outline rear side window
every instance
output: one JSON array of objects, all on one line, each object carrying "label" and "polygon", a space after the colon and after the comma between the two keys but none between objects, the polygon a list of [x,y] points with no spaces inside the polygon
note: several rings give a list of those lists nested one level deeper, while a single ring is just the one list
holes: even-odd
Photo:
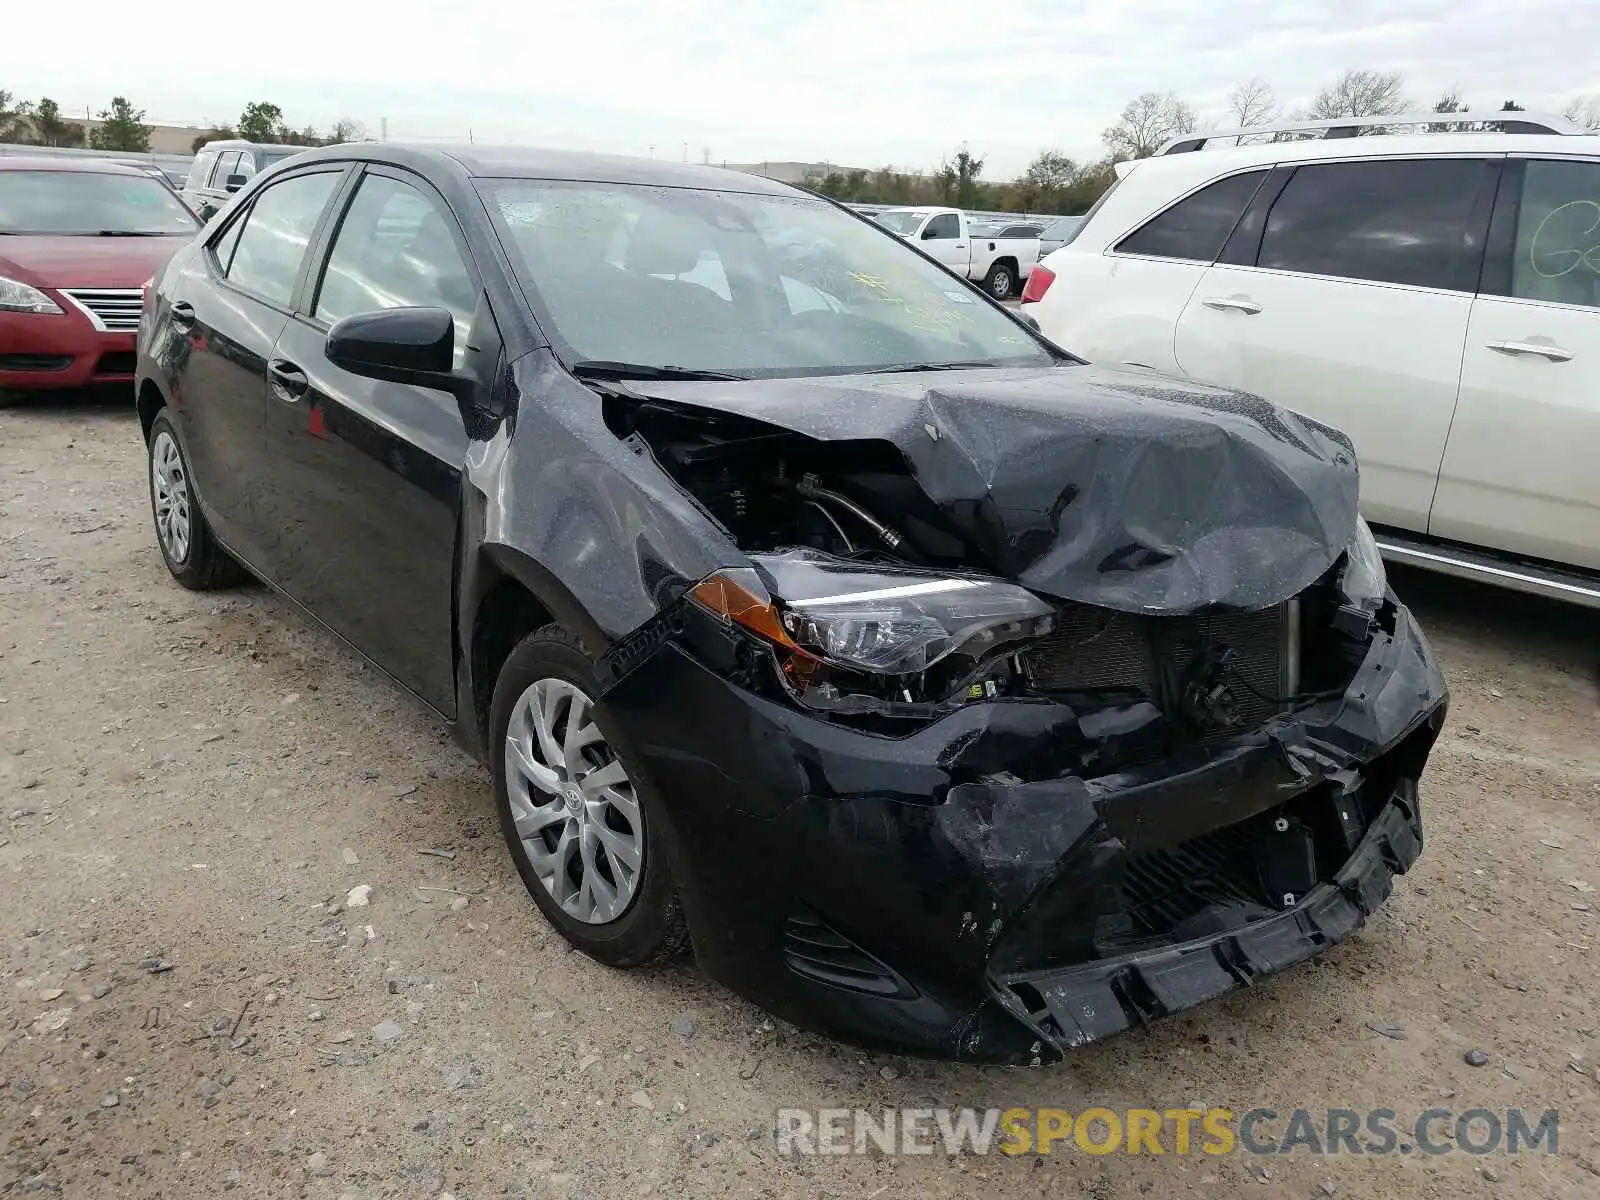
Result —
[{"label": "rear side window", "polygon": [[1526,165],[1522,185],[1511,273],[1511,296],[1549,302],[1600,307],[1600,163],[1557,160],[1531,160]]},{"label": "rear side window", "polygon": [[1258,264],[1266,268],[1425,287],[1471,290],[1480,240],[1473,226],[1473,207],[1485,170],[1483,161],[1468,159],[1424,159],[1316,164],[1297,168],[1267,217]]},{"label": "rear side window", "polygon": [[[243,228],[224,273],[230,282],[282,307],[289,304],[305,252],[318,219],[341,176],[336,170],[292,177],[265,187],[257,196],[243,223]],[[218,246],[219,252],[231,235],[231,231]]]},{"label": "rear side window", "polygon": [[1182,259],[1208,263],[1213,261],[1267,174],[1264,169],[1227,177],[1203,188],[1170,207],[1123,240],[1116,248],[1120,253]]}]

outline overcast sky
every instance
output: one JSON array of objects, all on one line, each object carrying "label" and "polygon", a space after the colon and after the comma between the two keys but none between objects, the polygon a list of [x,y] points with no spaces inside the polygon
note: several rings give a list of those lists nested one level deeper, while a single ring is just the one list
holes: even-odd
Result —
[{"label": "overcast sky", "polygon": [[1014,0],[1002,4],[891,0],[449,0],[267,0],[134,10],[123,0],[73,0],[65,6],[12,4],[0,50],[0,88],[28,98],[50,95],[68,112],[102,107],[119,92],[159,123],[230,123],[248,100],[275,101],[295,127],[353,117],[376,135],[387,117],[389,136],[507,141],[638,154],[723,161],[791,159],[924,167],[964,141],[986,162],[986,178],[1015,176],[1041,147],[1089,158],[1100,153],[1099,134],[1132,95],[1173,90],[1213,121],[1221,118],[1230,88],[1255,74],[1269,79],[1287,106],[1301,104],[1343,67],[1401,70],[1413,99],[1428,103],[1457,83],[1474,112],[1512,98],[1531,109],[1557,110],[1576,93],[1600,91],[1600,2],[1579,0]]}]

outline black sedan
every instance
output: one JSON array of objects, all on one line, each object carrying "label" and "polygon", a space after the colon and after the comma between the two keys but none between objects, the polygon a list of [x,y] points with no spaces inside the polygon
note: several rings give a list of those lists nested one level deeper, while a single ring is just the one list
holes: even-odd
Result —
[{"label": "black sedan", "polygon": [[701,168],[571,154],[383,145],[315,150],[252,184],[159,274],[139,332],[137,391],[158,545],[177,581],[199,589],[257,575],[435,709],[491,768],[504,836],[529,892],[556,929],[599,962],[636,967],[692,947],[706,971],[793,1021],[869,1045],[968,1059],[1027,1062],[1215,996],[1312,955],[1362,923],[1421,849],[1417,781],[1445,714],[1444,682],[1357,516],[1357,468],[1345,437],[1254,398],[1081,364],[895,236],[824,200],[761,178]]}]

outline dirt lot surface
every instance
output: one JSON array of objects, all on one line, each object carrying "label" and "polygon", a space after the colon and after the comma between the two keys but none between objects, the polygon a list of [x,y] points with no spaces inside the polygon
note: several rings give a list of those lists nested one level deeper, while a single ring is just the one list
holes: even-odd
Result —
[{"label": "dirt lot surface", "polygon": [[[498,837],[486,777],[417,704],[262,587],[196,596],[169,581],[150,532],[138,426],[120,403],[73,400],[0,411],[0,1196],[339,1197],[941,1196],[1590,1197],[1600,1196],[1600,700],[1600,618],[1413,574],[1395,580],[1429,628],[1453,689],[1453,715],[1424,782],[1428,849],[1376,920],[1321,959],[1230,999],[1037,1070],[978,1069],[873,1056],[776,1024],[683,964],[657,973],[613,973],[566,949],[527,899]],[[1405,1121],[1429,1107],[1559,1109],[1558,1155],[1097,1157],[1063,1146],[1049,1157],[778,1158],[771,1131],[779,1106],[1026,1106],[1394,1108]],[[345,907],[358,884],[372,887],[367,906]]]}]

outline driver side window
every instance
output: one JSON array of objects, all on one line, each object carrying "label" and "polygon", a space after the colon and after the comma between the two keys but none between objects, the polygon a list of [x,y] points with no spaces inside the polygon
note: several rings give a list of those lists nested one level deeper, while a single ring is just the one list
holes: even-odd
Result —
[{"label": "driver side window", "polygon": [[397,307],[435,307],[451,312],[455,326],[454,352],[456,368],[463,364],[470,324],[477,303],[477,289],[459,251],[449,219],[417,187],[387,176],[372,174],[365,176],[338,229],[317,295],[313,316],[330,324],[351,315]]},{"label": "driver side window", "polygon": [[925,228],[922,236],[926,240],[952,240],[960,236],[960,227],[958,215],[951,213],[944,213],[933,217]]}]

